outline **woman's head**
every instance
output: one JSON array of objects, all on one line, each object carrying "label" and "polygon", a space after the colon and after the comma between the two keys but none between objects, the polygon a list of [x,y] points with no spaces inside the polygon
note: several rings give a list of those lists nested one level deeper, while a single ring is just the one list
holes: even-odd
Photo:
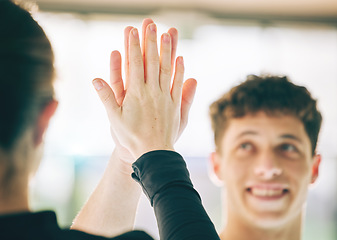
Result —
[{"label": "woman's head", "polygon": [[41,110],[52,100],[54,93],[52,83],[54,76],[54,69],[53,65],[54,57],[51,45],[43,30],[27,11],[21,8],[9,0],[0,0],[0,149],[9,152],[13,149],[16,143],[25,130],[36,122]]}]

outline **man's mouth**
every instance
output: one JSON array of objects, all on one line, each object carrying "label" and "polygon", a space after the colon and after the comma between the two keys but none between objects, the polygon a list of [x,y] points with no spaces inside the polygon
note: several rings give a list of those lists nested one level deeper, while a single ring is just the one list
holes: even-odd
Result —
[{"label": "man's mouth", "polygon": [[271,188],[263,188],[249,187],[251,188],[247,188],[247,191],[251,193],[253,196],[260,197],[279,197],[289,192],[289,190],[288,189],[276,188],[275,189]]},{"label": "man's mouth", "polygon": [[250,195],[259,199],[264,200],[274,200],[279,199],[283,197],[289,193],[289,190],[286,185],[280,184],[256,184],[258,185],[253,185],[248,187],[246,190]]}]

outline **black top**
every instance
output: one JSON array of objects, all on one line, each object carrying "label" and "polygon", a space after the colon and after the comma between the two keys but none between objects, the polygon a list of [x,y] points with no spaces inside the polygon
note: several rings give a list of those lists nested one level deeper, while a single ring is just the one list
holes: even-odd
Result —
[{"label": "black top", "polygon": [[211,240],[215,239],[219,240],[219,237],[201,202],[200,196],[193,187],[189,175],[184,159],[177,152],[160,150],[149,152],[140,157],[133,165],[134,172],[131,176],[141,184],[144,192],[149,199],[154,209],[157,220],[161,239],[169,240],[184,240],[188,239],[195,240]]},{"label": "black top", "polygon": [[43,211],[45,212],[29,213],[23,213],[7,215],[0,216],[0,239],[3,240],[106,240],[110,239],[119,240],[154,240],[149,235],[144,232],[140,231],[135,231],[129,232],[114,238],[107,238],[91,235],[80,231],[74,230],[65,229],[61,230],[58,226],[55,213],[51,211]]},{"label": "black top", "polygon": [[[132,176],[135,180],[141,184],[144,192],[150,200],[155,212],[158,224],[160,236],[162,240],[185,240],[189,239],[198,240],[208,240],[219,239],[214,227],[203,207],[199,196],[192,184],[184,160],[178,153],[171,151],[154,151],[145,154],[138,159],[133,165],[134,172]],[[106,240],[110,239],[119,240],[131,240],[135,239],[140,240],[148,240],[152,239],[149,235],[141,231],[135,231],[129,232],[114,238],[105,238],[84,233],[76,230],[60,229],[57,223],[55,213],[50,211],[45,212],[31,213],[23,213],[0,216],[0,240],[7,240],[73,240]]]}]

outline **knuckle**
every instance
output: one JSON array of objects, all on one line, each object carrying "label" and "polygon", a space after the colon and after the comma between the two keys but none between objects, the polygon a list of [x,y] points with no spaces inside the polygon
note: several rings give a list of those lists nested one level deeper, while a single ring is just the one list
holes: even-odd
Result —
[{"label": "knuckle", "polygon": [[138,66],[142,66],[143,64],[143,60],[141,56],[134,56],[132,59],[133,64]]},{"label": "knuckle", "polygon": [[102,100],[104,104],[105,104],[111,101],[112,95],[111,93],[106,93],[103,97],[102,95]]},{"label": "knuckle", "polygon": [[163,54],[167,54],[167,55],[171,54],[171,45],[167,44],[162,44],[161,47],[161,51]]},{"label": "knuckle", "polygon": [[123,82],[122,78],[119,76],[115,78],[112,78],[110,82],[111,82],[111,85],[116,85],[114,86],[119,87]]},{"label": "knuckle", "polygon": [[150,64],[157,65],[159,64],[159,59],[158,55],[153,55],[155,56],[150,56],[147,58],[147,62]]},{"label": "knuckle", "polygon": [[157,37],[155,36],[151,36],[150,34],[149,38],[148,38],[151,44],[157,44]]},{"label": "knuckle", "polygon": [[166,66],[161,66],[161,72],[163,75],[167,75],[170,76],[171,74],[171,68]]},{"label": "knuckle", "polygon": [[185,69],[184,70],[184,66],[180,66],[176,68],[178,69],[176,71],[179,73],[184,73]]}]

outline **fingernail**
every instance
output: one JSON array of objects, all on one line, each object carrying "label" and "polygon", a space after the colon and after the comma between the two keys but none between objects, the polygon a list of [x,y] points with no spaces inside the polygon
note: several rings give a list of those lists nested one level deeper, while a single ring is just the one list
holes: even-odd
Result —
[{"label": "fingernail", "polygon": [[138,38],[138,31],[135,27],[132,31],[133,36],[137,38]]},{"label": "fingernail", "polygon": [[184,64],[184,60],[182,56],[181,56],[177,58],[179,59],[178,60],[179,64],[183,64],[182,65]]},{"label": "fingernail", "polygon": [[101,81],[99,80],[94,80],[93,83],[94,86],[97,91],[98,91],[103,88],[103,85]]},{"label": "fingernail", "polygon": [[163,36],[163,40],[165,43],[169,43],[170,41],[170,35],[166,33],[164,33]]},{"label": "fingernail", "polygon": [[150,24],[150,26],[149,27],[151,31],[156,32],[156,25],[154,24]]}]

